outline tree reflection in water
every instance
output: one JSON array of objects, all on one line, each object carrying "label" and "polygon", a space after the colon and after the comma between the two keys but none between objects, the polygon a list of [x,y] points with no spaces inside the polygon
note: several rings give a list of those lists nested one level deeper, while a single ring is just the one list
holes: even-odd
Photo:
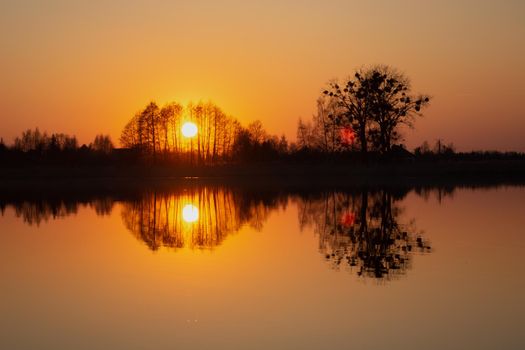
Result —
[{"label": "tree reflection in water", "polygon": [[[404,274],[411,264],[413,252],[430,252],[430,245],[417,229],[413,220],[407,222],[403,221],[400,201],[408,194],[408,189],[346,189],[342,191],[312,191],[296,190],[292,191],[251,189],[219,186],[190,186],[190,187],[98,195],[92,194],[80,196],[54,197],[44,200],[36,197],[0,199],[0,212],[4,212],[7,205],[13,206],[16,216],[22,218],[25,223],[38,225],[47,220],[76,214],[80,206],[92,207],[98,215],[110,215],[115,201],[123,202],[121,214],[124,225],[131,233],[152,250],[157,250],[162,247],[176,248],[207,249],[220,245],[227,236],[240,230],[243,225],[248,225],[260,231],[270,212],[280,207],[285,208],[290,198],[297,203],[300,229],[311,227],[319,238],[319,250],[332,267],[338,269],[344,267],[356,272],[360,276],[382,279]],[[438,191],[438,199],[453,194],[453,190]],[[430,189],[416,189],[417,193],[428,199]]]},{"label": "tree reflection in water", "polygon": [[100,216],[110,215],[114,205],[114,201],[111,197],[103,196],[101,197],[85,199],[75,199],[70,197],[66,198],[55,198],[37,199],[33,198],[7,201],[0,201],[0,213],[3,215],[7,206],[12,206],[15,212],[15,216],[22,219],[26,224],[38,226],[44,222],[77,214],[80,207],[87,207],[95,210],[96,214]]},{"label": "tree reflection in water", "polygon": [[270,212],[280,205],[286,205],[286,198],[277,194],[259,194],[236,191],[217,187],[197,187],[177,193],[159,193],[155,192],[146,194],[139,200],[123,203],[122,216],[125,226],[151,249],[156,250],[162,247],[180,248],[184,247],[195,248],[212,248],[221,244],[227,235],[236,232],[246,224],[260,231]]},{"label": "tree reflection in water", "polygon": [[319,248],[321,252],[332,267],[338,269],[342,266],[347,266],[352,270],[356,270],[359,276],[379,278],[388,278],[405,273],[410,266],[412,253],[417,252],[428,252],[432,249],[421,233],[417,230],[413,220],[406,223],[399,222],[402,210],[398,202],[405,196],[407,192],[396,192],[384,190],[370,191],[363,190],[355,193],[343,192],[329,192],[302,198],[298,201],[300,228],[313,227],[314,231],[319,237]]}]

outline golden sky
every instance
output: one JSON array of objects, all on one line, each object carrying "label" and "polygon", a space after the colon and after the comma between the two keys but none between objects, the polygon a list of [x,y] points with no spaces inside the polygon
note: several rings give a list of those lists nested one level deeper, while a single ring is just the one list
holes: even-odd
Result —
[{"label": "golden sky", "polygon": [[348,76],[356,68],[371,64],[388,64],[398,68],[411,78],[414,91],[431,94],[434,99],[424,118],[417,122],[416,129],[407,134],[407,143],[411,148],[426,139],[432,142],[438,138],[454,142],[460,150],[482,149],[525,150],[525,2],[520,0],[398,1],[309,0],[223,1],[204,0],[182,1],[73,1],[1,0],[0,6],[0,134],[8,143],[24,129],[38,126],[44,130],[77,134],[81,143],[90,142],[97,133],[108,133],[117,141],[124,123],[152,99],[161,104],[169,101],[212,100],[244,123],[260,119],[271,133],[283,134],[295,140],[297,118],[309,119],[316,109],[316,99],[330,79]]}]

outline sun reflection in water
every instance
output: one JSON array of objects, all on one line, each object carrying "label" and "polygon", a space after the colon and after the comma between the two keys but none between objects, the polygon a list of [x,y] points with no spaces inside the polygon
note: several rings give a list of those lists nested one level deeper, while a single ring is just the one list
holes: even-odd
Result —
[{"label": "sun reflection in water", "polygon": [[193,223],[197,221],[199,217],[199,210],[195,205],[191,204],[186,204],[183,208],[182,212],[183,220],[188,223]]}]

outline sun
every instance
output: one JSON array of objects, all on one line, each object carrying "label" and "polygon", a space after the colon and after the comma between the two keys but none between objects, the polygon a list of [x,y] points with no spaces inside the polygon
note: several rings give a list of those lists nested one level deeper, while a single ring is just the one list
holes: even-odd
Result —
[{"label": "sun", "polygon": [[192,223],[197,221],[199,217],[199,210],[196,206],[191,204],[188,204],[183,207],[182,214],[183,220],[188,223]]},{"label": "sun", "polygon": [[184,137],[190,138],[194,137],[197,134],[198,130],[197,126],[195,123],[191,122],[187,122],[183,124],[181,130]]}]

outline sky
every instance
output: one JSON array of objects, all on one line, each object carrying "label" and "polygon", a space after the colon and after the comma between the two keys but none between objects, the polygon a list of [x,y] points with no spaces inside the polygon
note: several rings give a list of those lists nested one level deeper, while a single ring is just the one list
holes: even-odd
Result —
[{"label": "sky", "polygon": [[0,0],[0,135],[8,144],[25,129],[38,127],[49,132],[62,132],[77,135],[81,143],[88,143],[100,132],[118,140],[122,126],[152,99],[161,105],[168,102],[213,101],[244,124],[260,119],[271,134],[284,134],[291,140],[295,139],[298,119],[309,120],[316,111],[316,100],[330,80],[347,78],[358,68],[368,65],[387,64],[399,69],[411,79],[413,91],[432,95],[432,103],[414,129],[405,131],[407,145],[411,148],[426,140],[432,143],[437,139],[452,142],[461,151],[485,149],[525,151],[525,2],[518,0],[395,1],[387,0],[355,1],[351,0],[295,1],[200,0],[186,1],[106,1]]}]

